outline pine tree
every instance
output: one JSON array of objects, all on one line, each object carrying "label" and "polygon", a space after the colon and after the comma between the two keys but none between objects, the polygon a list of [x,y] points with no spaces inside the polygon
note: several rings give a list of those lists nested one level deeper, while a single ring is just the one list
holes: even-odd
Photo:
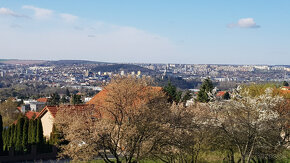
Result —
[{"label": "pine tree", "polygon": [[66,100],[68,99],[64,96],[63,95],[60,101],[62,104],[65,104],[69,102],[69,100]]},{"label": "pine tree", "polygon": [[223,96],[223,99],[228,100],[230,99],[230,95],[227,91]]},{"label": "pine tree", "polygon": [[3,130],[3,126],[2,117],[0,114],[0,154],[3,150],[3,136],[2,134]]},{"label": "pine tree", "polygon": [[2,148],[4,152],[6,148],[6,135],[7,137],[6,133],[6,129],[4,128],[2,132],[3,148]]},{"label": "pine tree", "polygon": [[60,101],[60,97],[58,93],[56,92],[52,94],[51,97],[48,102],[48,105],[59,105]]},{"label": "pine tree", "polygon": [[32,138],[32,144],[36,144],[37,140],[36,142],[37,132],[37,120],[33,120],[33,125]]},{"label": "pine tree", "polygon": [[22,149],[22,145],[23,133],[24,119],[22,116],[19,120],[18,118],[17,127],[16,125],[17,130],[17,134],[16,138],[17,136],[16,140],[15,149],[17,151],[21,151]]},{"label": "pine tree", "polygon": [[13,130],[13,141],[12,145],[13,143],[13,147],[15,147],[17,138],[17,127],[15,123]]},{"label": "pine tree", "polygon": [[287,81],[283,81],[282,85],[285,86],[289,86],[289,83]]},{"label": "pine tree", "polygon": [[176,86],[172,85],[173,84],[169,81],[167,85],[167,87],[166,85],[163,89],[166,94],[168,97],[168,102],[172,103],[174,102],[179,103],[181,99],[182,92],[181,91],[177,91],[177,90]]},{"label": "pine tree", "polygon": [[192,97],[192,96],[190,91],[186,91],[186,92],[182,99],[183,105],[185,106],[187,101],[191,99]]},{"label": "pine tree", "polygon": [[69,97],[70,97],[70,92],[68,88],[66,90],[66,96]]},{"label": "pine tree", "polygon": [[33,133],[34,131],[34,120],[32,119],[29,120],[28,133],[28,144],[33,144],[34,142],[33,143],[34,137],[33,139],[34,135]]},{"label": "pine tree", "polygon": [[52,131],[50,135],[49,144],[53,145],[57,145],[59,141],[59,134],[57,130],[55,125],[53,125]]},{"label": "pine tree", "polygon": [[37,122],[37,128],[36,143],[38,144],[42,144],[44,142],[43,135],[43,130],[41,121],[38,117]]},{"label": "pine tree", "polygon": [[81,96],[82,95],[73,94],[71,99],[71,103],[74,105],[81,104],[82,103]]},{"label": "pine tree", "polygon": [[22,145],[24,151],[27,151],[28,141],[28,130],[29,122],[28,118],[25,118],[23,128],[22,132],[23,130]]},{"label": "pine tree", "polygon": [[214,88],[213,85],[212,81],[208,78],[204,80],[202,84],[199,93],[198,91],[197,100],[200,102],[209,102],[209,98],[207,93],[211,92],[213,89]]},{"label": "pine tree", "polygon": [[3,150],[6,151],[10,149],[8,149],[10,137],[10,127],[9,127],[5,129],[5,138],[4,139],[5,141]]},{"label": "pine tree", "polygon": [[14,135],[15,125],[14,124],[10,126],[9,129],[9,137],[10,135],[9,139],[8,150],[10,150],[10,148],[14,146],[14,141],[13,143],[14,139]]}]

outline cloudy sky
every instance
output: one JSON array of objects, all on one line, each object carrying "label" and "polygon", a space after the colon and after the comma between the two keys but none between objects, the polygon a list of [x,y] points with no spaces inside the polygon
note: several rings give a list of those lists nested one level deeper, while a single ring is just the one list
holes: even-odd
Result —
[{"label": "cloudy sky", "polygon": [[290,0],[246,0],[240,1],[218,0],[185,0],[181,1],[171,0],[101,0],[97,1],[87,0],[51,0],[47,1],[31,0],[20,1],[16,0],[0,0],[0,59],[37,59],[42,60],[77,59],[116,62],[183,63],[236,64],[290,64]]}]

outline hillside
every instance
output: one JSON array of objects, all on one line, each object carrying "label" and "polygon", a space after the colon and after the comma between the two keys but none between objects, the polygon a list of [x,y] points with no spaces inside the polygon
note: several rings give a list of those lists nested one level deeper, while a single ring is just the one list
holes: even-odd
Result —
[{"label": "hillside", "polygon": [[126,73],[134,71],[135,72],[140,71],[143,73],[141,74],[148,73],[153,74],[157,74],[157,72],[152,70],[135,65],[127,64],[109,64],[111,65],[106,65],[96,66],[96,67],[91,69],[91,71],[96,72],[100,71],[103,72],[117,72],[124,71]]}]

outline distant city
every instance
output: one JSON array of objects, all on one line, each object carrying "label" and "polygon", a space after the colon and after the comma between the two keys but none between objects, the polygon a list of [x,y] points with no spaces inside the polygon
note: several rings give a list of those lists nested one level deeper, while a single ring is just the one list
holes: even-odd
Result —
[{"label": "distant city", "polygon": [[[0,69],[0,76],[3,77],[12,79],[13,83],[39,83],[51,87],[61,87],[82,88],[80,87],[96,90],[100,90],[102,84],[108,82],[113,75],[123,75],[150,76],[160,79],[169,78],[177,78],[186,81],[200,81],[205,78],[209,78],[215,82],[219,83],[222,82],[235,82],[239,83],[256,82],[273,82],[290,81],[290,65],[226,65],[204,64],[166,64],[134,63],[126,64],[75,60],[46,61],[5,60],[1,62]],[[197,85],[192,85],[192,90],[195,86]],[[4,87],[3,82],[1,87]]]}]

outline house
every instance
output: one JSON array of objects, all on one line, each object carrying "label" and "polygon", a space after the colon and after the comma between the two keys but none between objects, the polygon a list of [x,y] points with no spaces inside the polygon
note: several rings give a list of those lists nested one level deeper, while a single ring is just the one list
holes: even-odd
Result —
[{"label": "house", "polygon": [[[50,135],[50,134],[52,131],[54,120],[59,109],[64,108],[64,107],[71,108],[73,107],[77,109],[84,109],[88,106],[92,105],[96,108],[100,107],[105,101],[105,100],[107,96],[107,90],[104,89],[93,97],[92,99],[85,104],[77,105],[72,105],[54,106],[45,106],[41,111],[36,117],[36,118],[40,118],[42,123],[43,129],[43,135],[47,138],[49,139]],[[160,87],[152,87],[153,89],[157,91],[161,91],[163,89]]]},{"label": "house", "polygon": [[38,100],[26,100],[24,101],[24,105],[22,105],[21,110],[21,112],[32,111],[36,112],[41,111],[46,104],[45,100],[46,101],[47,100],[42,99],[39,101],[38,102],[39,98]]},{"label": "house", "polygon": [[290,91],[290,86],[283,86],[281,89],[281,90],[286,91]]},{"label": "house", "polygon": [[43,135],[48,138],[50,137],[50,133],[52,132],[53,122],[57,112],[58,108],[58,106],[45,106],[42,110],[36,117],[36,118],[40,118],[42,123],[43,129]]},{"label": "house", "polygon": [[218,97],[222,97],[221,98],[225,95],[226,91],[221,91],[217,92],[216,96]]},{"label": "house", "polygon": [[43,135],[48,139],[50,138],[50,134],[52,131],[54,120],[56,116],[58,110],[65,107],[69,107],[67,108],[74,107],[78,109],[83,108],[84,108],[89,105],[84,104],[82,105],[72,105],[54,106],[45,106],[41,111],[35,118],[35,119],[40,118],[42,124],[43,130]]},{"label": "house", "polygon": [[37,102],[46,103],[48,102],[48,98],[40,98],[36,100]]},{"label": "house", "polygon": [[[39,115],[39,112],[29,111],[27,112],[23,115],[29,119],[29,120],[34,118],[37,117],[38,113]],[[17,124],[18,119],[17,121],[16,119],[13,123],[13,124]],[[17,108],[21,113],[21,107],[17,107]]]}]

